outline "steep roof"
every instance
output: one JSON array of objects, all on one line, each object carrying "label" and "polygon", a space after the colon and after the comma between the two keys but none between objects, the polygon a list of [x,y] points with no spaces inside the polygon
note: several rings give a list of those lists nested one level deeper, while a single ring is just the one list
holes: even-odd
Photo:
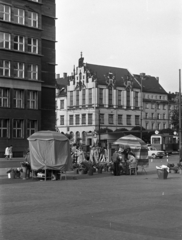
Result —
[{"label": "steep roof", "polygon": [[67,79],[63,78],[57,78],[56,81],[56,85],[55,83],[56,87],[56,88],[58,91],[56,95],[56,97],[66,96],[67,92],[67,87],[65,87],[69,84],[68,83]]},{"label": "steep roof", "polygon": [[85,63],[85,67],[93,74],[95,74],[98,81],[98,84],[103,85],[107,84],[106,83],[106,79],[105,76],[110,72],[112,72],[114,74],[116,82],[116,86],[125,87],[124,84],[124,80],[128,75],[132,78],[133,82],[133,87],[136,88],[140,88],[140,86],[137,82],[133,77],[131,73],[126,69],[122,68],[107,66],[97,65],[93,64]]},{"label": "steep roof", "polygon": [[[146,75],[144,78],[143,82],[142,80],[143,92],[156,93],[163,94],[167,94],[167,93],[161,85],[160,86],[159,80],[152,76],[150,76]],[[134,76],[138,81],[139,82],[141,83],[141,80],[140,75],[138,75],[134,74]]]}]

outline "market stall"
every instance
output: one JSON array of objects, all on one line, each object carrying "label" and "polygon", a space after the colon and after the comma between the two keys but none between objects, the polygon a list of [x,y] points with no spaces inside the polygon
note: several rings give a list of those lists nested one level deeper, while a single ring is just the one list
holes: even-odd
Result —
[{"label": "market stall", "polygon": [[137,160],[138,167],[141,167],[142,169],[142,171],[146,172],[145,169],[149,164],[148,153],[148,148],[146,143],[141,139],[130,134],[130,135],[125,136],[120,138],[113,143],[114,145],[118,145],[124,149],[128,148],[129,147],[131,149],[135,156]]},{"label": "market stall", "polygon": [[[40,131],[31,135],[28,139],[29,143],[30,157],[30,163],[32,171],[36,171],[45,172],[45,175],[47,170],[57,171],[62,172],[71,169],[72,165],[72,163],[70,151],[70,146],[68,138],[65,135],[55,131]],[[45,178],[46,180],[46,175]]]}]

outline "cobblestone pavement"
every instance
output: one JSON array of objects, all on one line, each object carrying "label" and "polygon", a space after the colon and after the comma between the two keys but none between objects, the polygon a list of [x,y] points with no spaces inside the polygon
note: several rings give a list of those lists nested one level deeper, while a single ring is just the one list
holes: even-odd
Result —
[{"label": "cobblestone pavement", "polygon": [[138,239],[143,240],[159,240],[169,239],[171,240],[182,239],[182,213],[181,209],[182,201],[182,175],[178,174],[169,174],[167,180],[158,179],[155,168],[152,169],[146,174],[139,172],[139,175],[125,176],[114,176],[109,173],[97,174],[93,176],[81,176],[76,180],[73,178],[69,180],[53,181],[43,181],[15,179],[0,179],[0,240],[6,240],[76,240],[134,240]]}]

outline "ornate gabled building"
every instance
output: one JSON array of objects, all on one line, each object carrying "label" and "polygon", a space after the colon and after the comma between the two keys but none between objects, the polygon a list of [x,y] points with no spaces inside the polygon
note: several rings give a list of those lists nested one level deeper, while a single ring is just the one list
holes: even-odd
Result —
[{"label": "ornate gabled building", "polygon": [[[130,130],[135,126],[140,126],[141,102],[141,87],[138,81],[127,69],[112,67],[95,65],[93,64],[84,63],[84,58],[81,56],[78,63],[78,67],[75,68],[71,76],[65,76],[67,81],[66,94],[60,94],[60,89],[57,88],[57,123],[56,125],[60,132],[71,133],[75,139],[82,138],[83,143],[90,146],[96,138],[102,141],[102,137],[101,132],[115,131],[124,128]],[[57,78],[57,83],[59,82]]]}]

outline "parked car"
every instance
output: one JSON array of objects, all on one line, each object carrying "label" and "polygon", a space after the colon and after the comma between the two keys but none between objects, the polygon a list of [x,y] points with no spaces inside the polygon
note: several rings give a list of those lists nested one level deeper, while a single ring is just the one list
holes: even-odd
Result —
[{"label": "parked car", "polygon": [[151,157],[155,158],[160,157],[158,158],[163,158],[163,157],[165,154],[165,152],[160,150],[158,150],[154,147],[152,146],[148,146],[148,156]]}]

